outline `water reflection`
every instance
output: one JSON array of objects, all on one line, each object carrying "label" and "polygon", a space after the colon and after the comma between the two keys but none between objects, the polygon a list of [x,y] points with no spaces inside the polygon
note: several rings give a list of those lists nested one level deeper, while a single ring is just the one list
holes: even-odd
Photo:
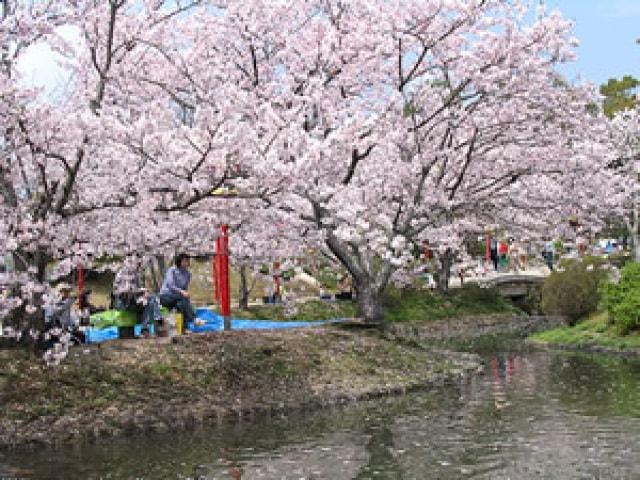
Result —
[{"label": "water reflection", "polygon": [[485,479],[528,478],[640,478],[640,362],[636,360],[578,355],[495,353],[486,358],[486,374],[437,391],[365,403],[347,408],[270,418],[168,436],[149,436],[51,452],[39,450],[31,453],[0,454],[0,477],[47,478],[302,479],[368,479],[481,478]]}]

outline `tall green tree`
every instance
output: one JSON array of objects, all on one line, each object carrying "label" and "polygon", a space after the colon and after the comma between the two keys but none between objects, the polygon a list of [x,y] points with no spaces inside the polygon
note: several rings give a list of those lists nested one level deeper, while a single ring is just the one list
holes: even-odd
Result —
[{"label": "tall green tree", "polygon": [[621,78],[623,79],[611,78],[600,87],[600,93],[605,97],[603,106],[604,112],[607,117],[612,118],[618,112],[634,108],[638,105],[638,99],[637,92],[640,85],[640,80],[637,79],[630,75],[626,75]]}]

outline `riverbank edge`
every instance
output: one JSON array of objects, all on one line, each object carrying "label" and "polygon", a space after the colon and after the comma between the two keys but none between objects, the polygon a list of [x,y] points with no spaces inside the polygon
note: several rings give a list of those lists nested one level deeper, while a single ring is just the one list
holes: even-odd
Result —
[{"label": "riverbank edge", "polygon": [[[253,393],[249,390],[240,393],[244,398],[233,400],[230,394],[228,406],[221,406],[215,394],[190,402],[176,388],[175,397],[169,401],[171,408],[160,408],[157,404],[143,407],[136,403],[132,408],[122,408],[122,403],[110,402],[99,411],[79,414],[76,410],[78,399],[67,405],[70,414],[42,416],[29,421],[0,419],[0,449],[33,448],[44,445],[58,447],[83,441],[98,441],[104,438],[141,434],[146,432],[165,433],[219,423],[235,419],[250,418],[260,415],[278,414],[305,409],[318,409],[435,388],[480,373],[483,369],[481,359],[474,355],[455,352],[437,352],[424,349],[418,358],[425,360],[438,354],[443,369],[439,373],[428,367],[422,373],[409,361],[401,368],[389,369],[392,374],[366,386],[348,384],[348,373],[344,378],[334,377],[332,388],[319,388],[317,392],[302,390],[298,393],[293,393],[290,401],[283,395],[276,395],[274,399],[265,398],[265,392],[271,379],[265,375]],[[233,348],[233,343],[242,340],[240,335],[206,334],[197,336],[180,338],[177,343],[187,345],[194,339],[220,341],[221,336],[227,349]],[[295,382],[272,388],[295,389]],[[401,345],[399,339],[387,339],[381,341]],[[284,338],[290,338],[296,335],[296,329],[291,329]],[[423,350],[420,346],[402,346],[406,349]],[[265,332],[257,335],[272,336],[280,336],[271,332]],[[378,356],[380,361],[384,363],[385,355],[382,351]],[[296,354],[291,353],[292,363],[297,360]],[[132,391],[138,386],[125,387]]]},{"label": "riverbank edge", "polygon": [[412,338],[416,340],[426,340],[435,341],[442,340],[472,338],[497,335],[510,335],[522,337],[527,337],[536,333],[560,327],[565,324],[563,317],[546,315],[516,315],[494,314],[493,315],[469,316],[454,320],[440,320],[427,323],[414,323],[394,324],[389,329],[391,333],[401,338]]},{"label": "riverbank edge", "polygon": [[594,353],[613,354],[627,356],[640,356],[640,333],[631,333],[627,335],[621,335],[614,325],[610,323],[607,311],[596,311],[573,326],[563,325],[558,328],[543,332],[535,332],[527,338],[527,343],[533,347],[549,350],[561,350]]},{"label": "riverbank edge", "polygon": [[535,348],[551,351],[561,351],[583,353],[593,353],[608,354],[631,357],[640,357],[640,349],[636,348],[617,348],[600,345],[593,343],[570,344],[545,341],[533,338],[526,338],[525,343]]},{"label": "riverbank edge", "polygon": [[[180,338],[169,345],[188,348],[193,345],[218,345],[225,349],[241,348],[247,339],[265,348],[284,348],[285,369],[301,361],[305,348],[310,347],[321,336],[341,338],[337,343],[343,342],[331,355],[336,355],[338,362],[349,359],[351,344],[359,344],[364,339],[371,344],[370,354],[374,355],[384,371],[382,375],[364,376],[365,385],[352,383],[353,374],[358,372],[350,372],[348,366],[344,369],[330,369],[332,388],[302,389],[295,393],[296,380],[286,379],[282,385],[269,386],[270,376],[257,372],[257,385],[252,387],[256,392],[238,390],[242,399],[222,406],[218,397],[207,395],[193,402],[185,402],[184,395],[170,400],[170,408],[127,408],[120,410],[122,402],[111,401],[100,411],[78,414],[73,403],[68,406],[68,413],[48,415],[29,421],[0,419],[0,449],[31,448],[41,445],[58,446],[85,441],[97,441],[103,438],[152,432],[164,433],[241,418],[251,418],[258,415],[279,414],[304,409],[316,409],[431,389],[454,383],[483,372],[482,360],[477,355],[436,349],[433,344],[420,343],[422,339],[446,338],[450,334],[473,337],[495,331],[522,332],[556,326],[557,320],[548,321],[540,317],[519,317],[498,315],[453,320],[392,326],[382,333],[345,331],[339,327],[324,327],[311,332],[307,329],[295,329],[279,332],[208,334]],[[280,388],[290,392],[291,396],[274,394],[272,399],[264,399],[265,392]],[[297,377],[311,375],[306,364],[295,372]],[[146,345],[148,341],[132,341],[131,346]],[[335,347],[335,338],[322,347]],[[288,347],[289,342],[302,348],[299,352],[295,346]],[[402,355],[392,358],[397,349]],[[393,365],[385,365],[386,356]],[[73,371],[73,364],[64,367]],[[366,356],[365,364],[372,360]]]}]

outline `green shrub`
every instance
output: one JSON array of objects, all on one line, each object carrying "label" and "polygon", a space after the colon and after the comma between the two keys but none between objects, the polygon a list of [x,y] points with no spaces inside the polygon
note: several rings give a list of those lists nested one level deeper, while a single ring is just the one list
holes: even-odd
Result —
[{"label": "green shrub", "polygon": [[609,263],[620,269],[624,268],[625,265],[632,262],[632,258],[630,254],[625,252],[616,252],[609,255]]},{"label": "green shrub", "polygon": [[410,288],[401,289],[389,284],[383,295],[383,304],[385,319],[390,322],[418,321],[460,317],[472,315],[480,315],[502,313],[512,313],[518,311],[508,299],[501,297],[496,289],[482,288],[475,284],[470,283],[461,288],[451,289],[446,295],[435,291],[418,290]]},{"label": "green shrub", "polygon": [[566,263],[564,271],[552,272],[550,276],[546,279],[542,288],[542,308],[545,313],[564,316],[570,326],[574,325],[582,318],[596,311],[600,300],[600,292],[599,287],[602,281],[606,276],[606,272],[589,262],[574,261]]},{"label": "green shrub", "polygon": [[619,284],[608,283],[603,286],[603,297],[610,319],[619,331],[623,335],[636,330],[640,330],[640,263],[639,262],[629,263],[622,269]]},{"label": "green shrub", "polygon": [[466,283],[463,287],[459,289],[454,293],[460,303],[466,305],[501,305],[505,302],[504,298],[500,296],[498,289],[494,288],[485,288],[481,287],[476,283]]},{"label": "green shrub", "polygon": [[527,295],[523,299],[519,300],[514,300],[514,303],[526,313],[532,315],[539,315],[542,311],[542,285],[535,285],[528,289]]}]

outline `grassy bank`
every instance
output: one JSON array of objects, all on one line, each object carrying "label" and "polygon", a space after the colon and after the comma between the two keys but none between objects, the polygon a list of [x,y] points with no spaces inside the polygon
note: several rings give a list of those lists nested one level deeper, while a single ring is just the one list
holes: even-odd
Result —
[{"label": "grassy bank", "polygon": [[607,314],[604,312],[600,312],[591,316],[573,327],[563,327],[535,334],[529,338],[535,343],[575,347],[601,347],[607,349],[625,351],[637,349],[640,353],[640,333],[638,333],[622,336],[618,334],[614,326],[609,325],[607,321]]},{"label": "grassy bank", "polygon": [[308,320],[312,321],[339,319],[357,317],[357,305],[351,301],[327,301],[319,300],[310,300],[303,303],[286,305],[280,304],[275,304],[250,306],[248,310],[231,309],[233,318],[255,320],[274,320],[287,321]]},{"label": "grassy bank", "polygon": [[402,392],[426,386],[478,368],[476,357],[428,348],[416,342],[407,343],[389,338],[375,331],[347,330],[336,327],[264,332],[239,332],[181,337],[175,341],[156,339],[109,342],[100,346],[73,349],[69,360],[59,368],[47,368],[23,350],[0,350],[0,446],[48,443],[140,431],[165,431],[230,416],[245,415],[261,412],[336,403]]},{"label": "grassy bank", "polygon": [[[473,283],[463,288],[453,289],[445,294],[429,290],[419,290],[388,288],[383,297],[383,309],[386,320],[391,323],[420,322],[479,315],[523,313],[508,300],[500,296],[495,289],[482,289]],[[310,300],[300,304],[251,306],[248,310],[233,310],[231,315],[236,318],[274,320],[326,320],[357,317],[357,304],[352,301],[334,301]]]},{"label": "grassy bank", "polygon": [[481,288],[475,284],[467,284],[463,288],[451,289],[447,294],[442,294],[436,291],[388,288],[383,301],[385,317],[391,323],[406,322],[418,322],[428,320],[437,320],[451,318],[458,318],[473,315],[481,315],[515,313],[521,313],[510,301],[500,296],[496,289]]}]

